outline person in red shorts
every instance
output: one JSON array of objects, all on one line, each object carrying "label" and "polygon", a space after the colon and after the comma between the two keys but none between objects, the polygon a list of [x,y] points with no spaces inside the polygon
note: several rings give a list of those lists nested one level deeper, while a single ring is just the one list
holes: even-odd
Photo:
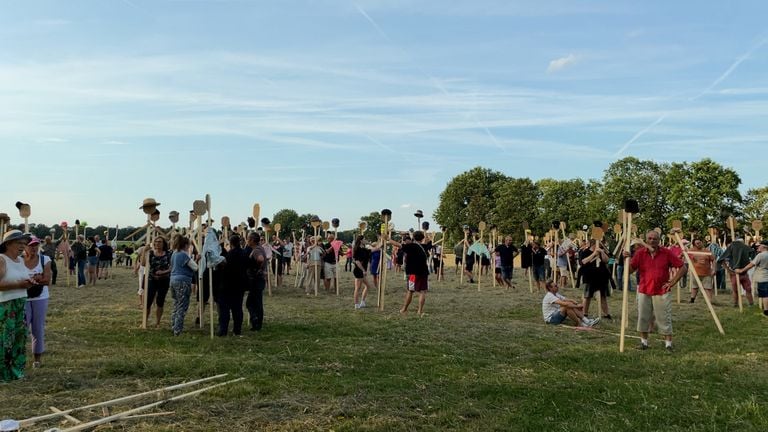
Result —
[{"label": "person in red shorts", "polygon": [[[672,303],[670,290],[680,279],[687,270],[681,258],[666,248],[660,246],[660,236],[658,232],[651,230],[646,233],[646,247],[639,248],[632,257],[630,263],[630,272],[639,271],[641,275],[638,291],[637,301],[638,307],[638,319],[637,330],[641,335],[641,342],[639,349],[644,350],[648,348],[648,336],[651,325],[651,319],[655,316],[656,325],[659,333],[665,337],[665,350],[672,352]],[[678,269],[670,280],[670,268]],[[624,251],[624,257],[629,257],[629,253]]]},{"label": "person in red shorts", "polygon": [[406,292],[403,306],[400,311],[403,314],[407,313],[408,308],[412,300],[413,293],[417,292],[419,296],[418,311],[419,316],[423,316],[423,309],[425,301],[425,297],[429,287],[428,281],[429,271],[427,264],[427,260],[429,256],[429,252],[432,247],[431,241],[425,241],[425,234],[421,231],[417,231],[413,233],[413,242],[402,244],[393,240],[388,241],[390,244],[401,248],[405,255],[404,259],[408,288]]}]

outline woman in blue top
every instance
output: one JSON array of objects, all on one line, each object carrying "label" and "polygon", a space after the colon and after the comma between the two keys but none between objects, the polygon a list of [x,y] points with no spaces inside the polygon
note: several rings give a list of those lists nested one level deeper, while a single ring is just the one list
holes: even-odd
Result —
[{"label": "woman in blue top", "polygon": [[171,325],[174,336],[178,336],[182,332],[184,324],[184,320],[188,309],[191,293],[192,280],[198,268],[197,264],[190,257],[187,251],[189,247],[189,239],[183,236],[176,236],[175,252],[171,256],[171,265],[170,288],[174,302],[174,307],[171,319]]}]

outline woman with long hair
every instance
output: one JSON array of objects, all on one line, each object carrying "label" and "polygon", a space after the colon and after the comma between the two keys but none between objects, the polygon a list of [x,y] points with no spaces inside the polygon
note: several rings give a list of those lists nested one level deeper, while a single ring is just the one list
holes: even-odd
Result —
[{"label": "woman with long hair", "polygon": [[[371,257],[371,251],[365,245],[365,241],[363,235],[358,235],[353,244],[352,250],[354,266],[353,270],[354,280],[354,301],[355,309],[364,308],[366,305],[365,300],[367,296],[368,289],[374,289],[367,276],[368,265]],[[365,287],[362,291],[362,295],[360,295],[360,289],[363,284]]]},{"label": "woman with long hair", "polygon": [[170,287],[171,265],[171,254],[168,247],[168,244],[164,237],[156,237],[152,243],[152,249],[149,255],[149,280],[147,294],[147,315],[149,318],[152,304],[156,303],[156,320],[155,327],[159,329],[164,307],[164,303]]}]

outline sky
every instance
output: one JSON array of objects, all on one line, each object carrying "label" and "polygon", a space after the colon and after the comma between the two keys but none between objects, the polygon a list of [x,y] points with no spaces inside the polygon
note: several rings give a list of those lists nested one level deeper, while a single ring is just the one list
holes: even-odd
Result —
[{"label": "sky", "polygon": [[92,225],[142,226],[146,217],[138,208],[145,197],[156,198],[166,225],[169,210],[186,214],[194,201],[210,194],[214,221],[227,214],[235,223],[248,217],[255,202],[267,217],[284,208],[341,220],[341,229],[355,228],[360,217],[383,208],[392,208],[395,228],[416,227],[415,210],[422,208],[429,222],[448,180],[476,165],[531,179],[601,178],[609,164],[627,155],[669,163],[710,158],[739,172],[745,189],[765,186],[768,97],[768,2],[503,0],[277,1],[255,0],[0,0],[0,159],[4,170],[0,184],[0,210],[20,222],[14,203],[18,200],[31,204],[31,224],[83,220]]}]

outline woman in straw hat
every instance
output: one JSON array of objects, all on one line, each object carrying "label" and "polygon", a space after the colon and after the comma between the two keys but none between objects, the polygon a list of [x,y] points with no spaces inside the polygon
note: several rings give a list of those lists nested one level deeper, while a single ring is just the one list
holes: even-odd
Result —
[{"label": "woman in straw hat", "polygon": [[39,284],[36,280],[30,277],[21,257],[28,239],[18,230],[12,230],[5,233],[0,244],[0,355],[2,359],[0,366],[0,381],[5,382],[16,379],[23,378],[26,359],[25,350],[27,335],[24,319],[27,296],[27,289]]}]

